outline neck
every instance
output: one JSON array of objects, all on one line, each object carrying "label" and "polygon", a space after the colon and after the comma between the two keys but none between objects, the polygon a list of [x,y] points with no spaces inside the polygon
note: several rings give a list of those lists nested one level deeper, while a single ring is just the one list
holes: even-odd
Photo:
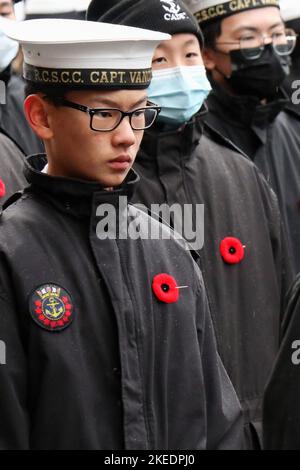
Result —
[{"label": "neck", "polygon": [[236,95],[230,84],[228,79],[231,78],[224,73],[217,67],[210,73],[211,79],[212,77],[213,82],[217,83],[220,87],[224,88],[226,91],[232,95]]}]

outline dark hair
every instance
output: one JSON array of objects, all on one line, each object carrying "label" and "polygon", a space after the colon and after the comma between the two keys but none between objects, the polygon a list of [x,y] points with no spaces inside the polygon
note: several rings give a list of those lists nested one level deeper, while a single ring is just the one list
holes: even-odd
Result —
[{"label": "dark hair", "polygon": [[56,97],[64,97],[66,90],[65,88],[58,88],[48,87],[42,84],[38,84],[33,82],[27,81],[26,80],[25,91],[25,97],[26,97],[32,94],[36,94],[40,93],[47,96],[54,101]]},{"label": "dark hair", "polygon": [[216,40],[221,36],[222,32],[222,20],[220,19],[201,26],[201,27],[204,38],[205,43],[205,47],[208,48],[214,49],[215,48]]},{"label": "dark hair", "polygon": [[300,18],[296,18],[296,19],[285,22],[285,26],[288,28],[292,28],[298,35],[300,32]]},{"label": "dark hair", "polygon": [[76,87],[72,88],[72,87],[68,88],[64,87],[48,87],[45,85],[32,82],[26,80],[25,91],[25,98],[32,94],[42,94],[43,96],[47,96],[48,100],[49,100],[55,105],[59,105],[59,98],[65,98],[66,93],[73,91],[90,91],[90,88],[80,88]]}]

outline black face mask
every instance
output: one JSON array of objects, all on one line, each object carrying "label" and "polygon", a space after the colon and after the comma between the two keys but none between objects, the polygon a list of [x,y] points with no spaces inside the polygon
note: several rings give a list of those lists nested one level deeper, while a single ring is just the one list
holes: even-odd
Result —
[{"label": "black face mask", "polygon": [[268,98],[274,96],[290,71],[289,67],[291,60],[289,56],[281,57],[277,55],[273,48],[272,44],[268,44],[265,48],[260,58],[253,60],[247,60],[243,55],[241,50],[236,50],[230,51],[230,55],[232,64],[232,75],[227,79],[232,89],[238,94],[258,97],[260,99]]},{"label": "black face mask", "polygon": [[0,81],[4,82],[7,85],[11,77],[11,63],[7,68],[0,73]]}]

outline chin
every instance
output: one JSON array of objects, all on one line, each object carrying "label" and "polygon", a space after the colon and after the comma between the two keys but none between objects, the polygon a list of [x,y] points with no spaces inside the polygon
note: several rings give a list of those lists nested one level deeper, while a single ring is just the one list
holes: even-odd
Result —
[{"label": "chin", "polygon": [[127,174],[123,175],[122,175],[104,179],[100,177],[98,180],[104,188],[112,188],[117,187],[123,184],[127,175]]}]

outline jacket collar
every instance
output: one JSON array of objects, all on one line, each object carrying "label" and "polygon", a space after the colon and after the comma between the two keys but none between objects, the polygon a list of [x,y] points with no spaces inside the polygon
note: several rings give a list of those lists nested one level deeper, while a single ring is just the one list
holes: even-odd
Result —
[{"label": "jacket collar", "polygon": [[223,110],[222,114],[226,115],[226,119],[230,118],[237,123],[262,129],[266,128],[286,106],[289,102],[288,96],[282,88],[273,100],[264,105],[263,106],[258,98],[250,96],[242,96],[232,95],[216,82],[212,81],[213,90],[209,98],[209,110],[213,112],[215,107],[224,109]]},{"label": "jacket collar", "polygon": [[78,217],[90,216],[92,211],[92,204],[97,205],[107,203],[112,205],[118,208],[120,196],[126,196],[129,202],[140,179],[136,172],[132,170],[129,172],[123,184],[109,191],[104,189],[101,184],[73,178],[57,177],[51,176],[42,172],[43,169],[47,162],[46,155],[42,154],[28,156],[25,161],[25,166],[24,173],[27,180],[30,184],[28,191],[41,194],[43,198],[49,201],[62,211],[67,212]]},{"label": "jacket collar", "polygon": [[181,162],[190,158],[195,148],[198,144],[203,134],[203,127],[202,116],[205,114],[201,111],[196,115],[187,123],[177,129],[169,130],[165,130],[161,125],[157,124],[145,132],[142,142],[140,151],[138,155],[137,162],[138,163],[153,165],[154,158],[160,166],[161,162],[161,158],[165,155],[164,164],[166,164],[168,160],[173,160],[180,159]]}]

